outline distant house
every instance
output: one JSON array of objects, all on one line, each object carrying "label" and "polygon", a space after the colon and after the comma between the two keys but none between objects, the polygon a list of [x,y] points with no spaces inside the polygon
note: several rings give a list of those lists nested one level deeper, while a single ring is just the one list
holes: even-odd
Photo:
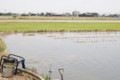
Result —
[{"label": "distant house", "polygon": [[120,17],[120,15],[118,14],[112,14],[108,15],[108,17]]},{"label": "distant house", "polygon": [[41,16],[45,16],[45,14],[43,12],[39,15]]},{"label": "distant house", "polygon": [[65,13],[62,15],[67,16],[71,16],[71,14],[69,13]]},{"label": "distant house", "polygon": [[51,16],[56,14],[54,13],[52,13],[48,12],[44,15],[47,16]]},{"label": "distant house", "polygon": [[2,16],[4,14],[0,12],[0,16]]},{"label": "distant house", "polygon": [[79,14],[79,17],[98,17],[100,15],[97,13],[82,13],[84,14]]},{"label": "distant house", "polygon": [[46,16],[65,16],[62,14],[60,14],[47,12],[45,15]]},{"label": "distant house", "polygon": [[54,14],[51,16],[65,16],[62,14]]},{"label": "distant house", "polygon": [[78,17],[80,13],[79,11],[73,11],[72,14],[73,16]]},{"label": "distant house", "polygon": [[22,13],[21,16],[30,16],[28,14],[24,13]]},{"label": "distant house", "polygon": [[39,14],[37,13],[31,13],[31,12],[27,14],[30,16],[39,16]]},{"label": "distant house", "polygon": [[120,17],[120,14],[118,14],[118,17]]}]

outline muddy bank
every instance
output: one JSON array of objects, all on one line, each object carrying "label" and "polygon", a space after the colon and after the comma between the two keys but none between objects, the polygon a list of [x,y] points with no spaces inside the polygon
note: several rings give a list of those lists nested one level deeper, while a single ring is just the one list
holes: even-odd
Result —
[{"label": "muddy bank", "polygon": [[[67,33],[81,33],[86,32],[84,33],[90,32],[94,32],[92,33],[96,32],[94,33],[105,32],[109,33],[112,32],[120,32],[120,30],[77,30],[67,31],[61,30],[63,31],[45,31],[41,30],[43,31],[0,31],[0,35],[1,37],[5,37],[9,35],[14,34],[22,33],[24,37],[25,36],[35,36],[35,32],[36,33],[43,35],[42,34],[50,33],[50,34],[54,33],[58,33],[62,34]],[[5,54],[7,51],[8,50],[5,50]]]},{"label": "muddy bank", "polygon": [[10,34],[15,33],[13,34],[18,33],[36,33],[39,32],[37,33],[41,32],[39,33],[44,32],[54,32],[52,33],[57,32],[120,32],[120,30],[113,30],[109,29],[105,30],[99,30],[95,29],[97,30],[45,30],[31,31],[0,31],[0,35],[3,34]]}]

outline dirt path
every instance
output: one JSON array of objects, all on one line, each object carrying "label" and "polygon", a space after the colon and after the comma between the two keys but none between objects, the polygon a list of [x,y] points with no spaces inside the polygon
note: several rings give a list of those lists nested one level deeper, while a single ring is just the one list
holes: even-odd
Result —
[{"label": "dirt path", "polygon": [[2,73],[0,73],[0,80],[27,80],[22,76],[18,75],[14,75],[13,78],[4,78],[2,77]]}]

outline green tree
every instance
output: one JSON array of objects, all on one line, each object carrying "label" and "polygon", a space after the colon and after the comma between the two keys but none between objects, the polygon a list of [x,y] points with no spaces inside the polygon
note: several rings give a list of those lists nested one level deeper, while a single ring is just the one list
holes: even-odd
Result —
[{"label": "green tree", "polygon": [[13,18],[16,19],[17,17],[17,15],[13,15]]}]

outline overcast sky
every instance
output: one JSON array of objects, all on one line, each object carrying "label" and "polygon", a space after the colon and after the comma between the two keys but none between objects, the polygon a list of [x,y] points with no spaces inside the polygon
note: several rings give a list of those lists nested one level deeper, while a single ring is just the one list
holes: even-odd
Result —
[{"label": "overcast sky", "polygon": [[120,13],[120,0],[0,0],[0,12],[11,12],[24,13],[33,12],[37,13],[44,12],[52,12],[61,13],[70,12],[70,13],[75,10],[82,12],[80,13],[87,12],[91,12],[106,13],[106,14],[111,13]]}]

